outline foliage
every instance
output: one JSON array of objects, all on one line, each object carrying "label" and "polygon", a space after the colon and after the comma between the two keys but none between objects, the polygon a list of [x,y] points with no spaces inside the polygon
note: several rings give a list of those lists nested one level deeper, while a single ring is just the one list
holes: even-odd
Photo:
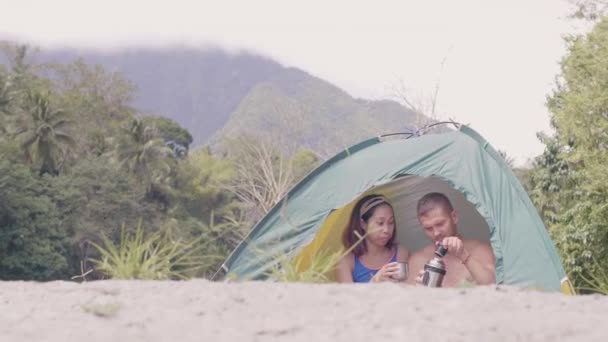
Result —
[{"label": "foliage", "polygon": [[595,21],[599,20],[607,13],[608,9],[608,1],[604,0],[571,0],[569,1],[575,5],[575,10],[570,16],[574,18],[582,19],[590,21]]},{"label": "foliage", "polygon": [[155,126],[157,129],[160,137],[164,140],[165,144],[171,148],[176,157],[184,157],[188,152],[193,140],[192,135],[185,129],[180,126],[174,121],[168,118],[162,117],[147,117],[145,121],[147,124]]},{"label": "foliage", "polygon": [[43,280],[61,279],[68,276],[67,243],[67,234],[62,224],[56,205],[46,193],[43,187],[43,182],[24,165],[17,162],[17,149],[15,145],[0,144],[0,279],[10,280],[14,279]]},{"label": "foliage", "polygon": [[117,160],[124,169],[132,173],[141,180],[148,184],[161,181],[171,172],[172,154],[170,150],[159,136],[155,127],[146,125],[145,121],[138,117],[135,117],[123,127],[123,134],[116,147],[115,154]]},{"label": "foliage", "polygon": [[293,156],[290,163],[293,170],[293,175],[294,183],[298,182],[307,175],[313,170],[320,164],[320,160],[318,155],[311,150],[307,149],[301,149]]},{"label": "foliage", "polygon": [[13,96],[11,84],[8,74],[0,66],[0,115],[6,115],[10,113],[10,106],[13,100]]},{"label": "foliage", "polygon": [[47,64],[45,71],[53,82],[53,89],[59,96],[60,105],[66,112],[73,113],[73,137],[78,143],[75,157],[81,157],[91,155],[99,156],[110,151],[112,142],[120,133],[121,124],[132,117],[135,111],[128,105],[133,99],[135,88],[134,84],[123,77],[120,73],[106,71],[99,65],[88,65],[82,59],[78,59],[71,64]]},{"label": "foliage", "polygon": [[[557,246],[567,271],[577,287],[585,283],[584,279],[608,270],[608,194],[608,174],[604,171],[608,161],[608,60],[608,20],[604,18],[596,24],[592,31],[584,36],[568,37],[569,51],[561,63],[561,75],[557,80],[556,89],[548,99],[548,107],[552,114],[552,123],[556,132],[554,137],[539,136],[546,146],[544,153],[536,159],[536,165],[531,177],[531,195],[542,215]],[[600,263],[592,263],[595,258]]]},{"label": "foliage", "polygon": [[[285,70],[274,63],[247,56],[233,60],[247,65],[250,61],[268,66],[252,79],[232,83],[239,87],[239,95],[224,103],[203,100],[188,112],[223,113],[213,116],[213,127],[202,127],[195,117],[190,117],[189,126],[205,130],[206,137],[228,119],[227,115],[236,107],[239,113],[255,112],[254,118],[272,133],[269,140],[263,141],[256,136],[237,143],[223,155],[213,155],[208,148],[190,151],[193,135],[172,120],[160,117],[149,117],[132,107],[142,93],[135,94],[135,86],[119,72],[105,70],[101,65],[90,65],[79,59],[65,64],[37,63],[32,57],[35,50],[23,45],[0,44],[8,57],[6,65],[0,65],[0,241],[0,279],[68,279],[72,276],[89,271],[88,259],[104,260],[100,250],[91,246],[114,246],[117,252],[125,244],[145,244],[159,246],[162,240],[169,245],[178,241],[193,241],[192,249],[208,256],[189,275],[206,276],[239,243],[253,224],[292,187],[318,165],[320,149],[316,148],[320,136],[326,140],[322,148],[335,149],[383,131],[377,124],[387,123],[395,130],[392,118],[403,119],[403,109],[394,102],[371,102],[355,100],[334,87],[296,70]],[[283,74],[265,86],[257,87],[242,107],[237,105],[255,84],[267,79],[268,72]],[[143,106],[156,112],[179,115],[186,111],[150,106]],[[141,219],[141,235],[138,241],[137,232],[121,231],[121,224],[134,228]],[[349,134],[336,138],[335,124]],[[323,99],[310,108],[306,105],[312,97]],[[161,93],[176,97],[174,88]],[[321,268],[322,263],[315,263],[313,269]],[[231,63],[224,70],[235,70]],[[190,89],[198,97],[201,92]],[[246,127],[251,131],[259,126]]]},{"label": "foliage", "polygon": [[212,256],[201,254],[199,243],[203,236],[191,241],[174,240],[169,232],[154,232],[145,237],[143,228],[140,223],[134,234],[128,234],[123,226],[118,246],[113,241],[105,236],[102,237],[103,246],[93,243],[93,245],[101,255],[101,260],[95,259],[91,261],[97,266],[97,270],[114,279],[136,279],[155,280],[178,279],[188,279],[195,275],[199,269],[204,267]]},{"label": "foliage", "polygon": [[1,68],[0,70],[0,141],[3,140],[4,136],[8,131],[8,116],[10,112],[9,106],[11,102],[11,96],[9,83],[6,76],[3,73]]},{"label": "foliage", "polygon": [[71,169],[57,177],[46,179],[49,195],[57,205],[58,211],[64,226],[70,237],[70,269],[73,274],[79,272],[80,262],[85,262],[88,258],[97,256],[95,250],[90,248],[89,241],[98,242],[98,235],[103,234],[117,241],[120,235],[119,230],[122,223],[133,227],[141,217],[145,226],[154,227],[161,226],[163,218],[155,205],[144,200],[146,189],[142,184],[138,183],[135,177],[123,170],[119,169],[105,157],[89,157],[81,160]]},{"label": "foliage", "polygon": [[46,70],[57,92],[63,95],[66,103],[70,103],[84,116],[94,119],[93,124],[103,127],[109,123],[107,119],[122,120],[129,118],[127,114],[133,111],[127,106],[133,99],[136,86],[119,72],[109,72],[100,65],[88,65],[80,58],[69,64],[52,64],[46,65]]},{"label": "foliage", "polygon": [[273,258],[277,261],[268,274],[269,280],[284,282],[299,282],[326,283],[331,280],[330,273],[335,272],[339,262],[356,248],[359,244],[364,243],[365,238],[374,231],[370,229],[363,235],[358,237],[357,241],[350,247],[346,250],[342,249],[337,251],[332,252],[325,250],[319,250],[314,253],[311,258],[310,263],[307,267],[303,267],[303,258],[298,258],[292,259],[284,255]]},{"label": "foliage", "polygon": [[598,261],[594,259],[594,263],[596,266],[597,272],[588,275],[587,277],[583,277],[583,279],[586,285],[580,289],[584,291],[589,291],[606,295],[608,295],[608,270],[602,268]]},{"label": "foliage", "polygon": [[52,107],[50,94],[43,94],[36,92],[29,92],[27,96],[27,106],[25,110],[29,114],[31,119],[27,121],[24,127],[20,128],[18,135],[21,139],[21,144],[25,151],[27,160],[40,165],[40,173],[58,174],[60,167],[60,163],[69,150],[75,143],[68,130],[71,123],[64,111]]},{"label": "foliage", "polygon": [[324,251],[313,254],[310,266],[302,270],[302,258],[295,261],[284,255],[278,258],[278,263],[270,270],[269,279],[282,282],[297,282],[320,283],[326,283],[330,282],[329,274],[334,271],[338,263],[343,256],[341,251],[332,253]]},{"label": "foliage", "polygon": [[[155,239],[174,247],[174,252],[186,247],[208,256],[197,259],[191,270],[179,267],[170,271],[206,276],[240,240],[246,227],[234,196],[224,190],[223,185],[232,175],[230,162],[205,154],[193,153],[177,159],[163,139],[173,137],[187,145],[191,142],[191,134],[171,121],[157,118],[146,124],[129,105],[135,88],[118,73],[105,71],[101,66],[89,66],[81,60],[65,65],[31,63],[29,47],[3,45],[3,50],[8,53],[8,68],[0,66],[0,252],[0,279],[67,279],[71,276],[89,271],[87,260],[103,257],[93,245],[132,243],[120,230],[121,223],[133,227],[141,218],[145,243]],[[168,250],[159,248],[156,252]]]},{"label": "foliage", "polygon": [[244,236],[246,227],[250,225],[242,216],[241,206],[236,200],[235,196],[226,190],[235,175],[233,165],[230,161],[213,156],[208,149],[202,149],[188,155],[188,159],[180,163],[173,187],[173,201],[178,204],[173,209],[176,214],[180,212],[185,215],[196,218],[210,231],[221,230],[221,236],[217,236],[219,244],[225,244],[226,248],[231,250],[239,243]]},{"label": "foliage", "polygon": [[311,150],[300,150],[291,158],[280,150],[278,146],[270,140],[248,136],[244,136],[237,139],[225,141],[228,157],[233,163],[236,174],[231,183],[229,189],[246,207],[248,220],[256,222],[287,194],[293,185],[318,165],[318,158]]}]

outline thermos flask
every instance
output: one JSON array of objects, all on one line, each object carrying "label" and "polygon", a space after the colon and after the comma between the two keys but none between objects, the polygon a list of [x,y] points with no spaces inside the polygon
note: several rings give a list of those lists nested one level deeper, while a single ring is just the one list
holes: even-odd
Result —
[{"label": "thermos flask", "polygon": [[446,273],[445,263],[442,258],[446,255],[447,249],[440,244],[434,252],[435,256],[424,265],[424,271],[422,280],[422,284],[429,287],[441,287],[444,278]]}]

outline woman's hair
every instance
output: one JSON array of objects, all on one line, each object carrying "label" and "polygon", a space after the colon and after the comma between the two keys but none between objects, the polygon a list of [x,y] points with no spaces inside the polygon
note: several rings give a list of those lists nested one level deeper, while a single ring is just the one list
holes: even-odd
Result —
[{"label": "woman's hair", "polygon": [[[367,247],[365,241],[359,242],[359,239],[365,235],[366,233],[361,224],[361,220],[367,223],[369,219],[374,213],[377,208],[382,205],[388,206],[393,209],[391,204],[383,196],[376,194],[372,194],[363,197],[356,203],[351,214],[348,224],[343,234],[343,244],[347,250],[357,243],[353,250],[353,254],[356,256],[360,256],[367,252]],[[396,238],[396,226],[391,237],[385,246],[388,248],[393,246]]]}]

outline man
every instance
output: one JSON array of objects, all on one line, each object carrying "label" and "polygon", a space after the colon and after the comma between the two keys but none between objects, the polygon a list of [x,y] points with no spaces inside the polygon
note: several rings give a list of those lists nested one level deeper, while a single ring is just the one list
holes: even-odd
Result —
[{"label": "man", "polygon": [[411,256],[409,263],[412,274],[418,274],[418,278],[410,277],[409,283],[419,283],[423,272],[424,264],[433,257],[437,244],[441,244],[448,249],[448,253],[443,259],[445,263],[447,272],[443,281],[442,287],[454,287],[466,282],[473,282],[480,285],[496,283],[495,268],[495,256],[489,243],[472,240],[463,240],[459,234],[457,228],[459,217],[449,200],[443,193],[428,193],[419,200],[417,207],[417,213],[418,219],[426,235],[433,242]]}]

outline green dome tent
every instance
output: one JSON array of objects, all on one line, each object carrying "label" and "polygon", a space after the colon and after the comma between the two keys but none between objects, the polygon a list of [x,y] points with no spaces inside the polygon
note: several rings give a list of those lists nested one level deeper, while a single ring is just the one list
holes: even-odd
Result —
[{"label": "green dome tent", "polygon": [[358,198],[370,193],[382,193],[394,205],[399,243],[414,252],[429,243],[416,218],[416,203],[426,192],[439,191],[447,195],[460,215],[459,231],[465,238],[490,241],[496,257],[496,278],[498,284],[516,285],[572,293],[571,287],[552,242],[541,219],[527,194],[508,166],[487,141],[469,127],[457,125],[457,130],[443,133],[409,137],[405,139],[400,136],[386,136],[369,139],[344,150],[318,167],[293,188],[253,229],[222,265],[222,270],[236,279],[257,279],[264,278],[279,256],[284,255],[299,259],[304,267],[319,250],[336,251],[341,248],[341,235],[347,223],[351,209]]}]

